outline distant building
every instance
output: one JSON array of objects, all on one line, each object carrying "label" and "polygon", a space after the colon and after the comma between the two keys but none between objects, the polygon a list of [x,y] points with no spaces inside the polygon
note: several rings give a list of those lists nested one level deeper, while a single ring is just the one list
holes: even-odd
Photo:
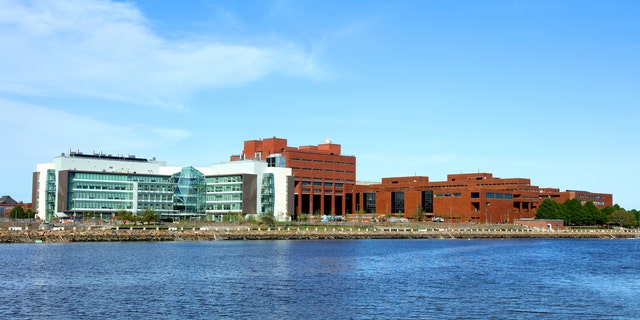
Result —
[{"label": "distant building", "polygon": [[14,200],[14,199],[7,195],[0,197],[0,218],[7,218],[9,214],[9,213],[14,207],[18,205],[18,202]]},{"label": "distant building", "polygon": [[248,214],[273,214],[277,220],[287,220],[294,207],[289,195],[293,193],[293,182],[290,169],[267,166],[267,161],[253,160],[216,164],[208,168],[180,167],[169,167],[163,162],[130,156],[118,156],[103,154],[84,154],[80,152],[71,152],[55,158],[52,163],[39,164],[33,176],[33,201],[38,217],[49,220],[56,216],[114,215],[123,210],[138,214],[151,209],[164,218],[205,218],[217,220]]},{"label": "distant building", "polygon": [[583,205],[588,202],[592,202],[597,208],[602,209],[608,206],[613,206],[612,194],[599,193],[595,193],[586,191],[582,191],[572,190],[561,191],[555,188],[540,188],[540,199],[549,199],[559,203],[563,203],[568,200],[576,199]]},{"label": "distant building", "polygon": [[11,196],[7,195],[0,197],[0,206],[8,206],[17,205],[18,203],[18,202],[14,200]]},{"label": "distant building", "polygon": [[15,207],[20,206],[22,207],[24,211],[27,211],[32,209],[32,204],[30,203],[22,203],[24,202],[14,200],[11,196],[7,195],[0,197],[0,218],[8,218],[10,213]]}]

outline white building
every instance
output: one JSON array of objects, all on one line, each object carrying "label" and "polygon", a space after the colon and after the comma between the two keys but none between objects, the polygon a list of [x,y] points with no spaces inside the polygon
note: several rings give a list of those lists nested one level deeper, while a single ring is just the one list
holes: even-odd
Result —
[{"label": "white building", "polygon": [[71,152],[55,158],[52,163],[38,164],[33,179],[33,196],[34,210],[41,219],[49,220],[55,216],[114,215],[123,210],[130,211],[136,214],[150,210],[154,211],[163,218],[202,218],[216,220],[233,219],[239,215],[273,215],[279,221],[290,220],[289,213],[293,212],[293,180],[291,169],[280,167],[269,167],[266,161],[256,160],[237,161],[215,164],[208,168],[180,167],[168,167],[164,162],[128,156],[92,153]]}]

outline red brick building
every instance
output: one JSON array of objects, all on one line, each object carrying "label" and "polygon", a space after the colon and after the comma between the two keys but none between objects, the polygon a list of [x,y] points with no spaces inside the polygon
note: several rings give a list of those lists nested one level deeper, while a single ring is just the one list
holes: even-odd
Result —
[{"label": "red brick building", "polygon": [[230,161],[255,158],[265,160],[272,166],[279,166],[291,168],[295,181],[295,214],[346,215],[360,212],[379,215],[393,215],[409,218],[424,217],[428,219],[438,217],[448,222],[497,223],[512,222],[516,219],[524,219],[533,218],[540,202],[546,198],[559,202],[575,198],[584,203],[591,200],[599,209],[612,205],[612,195],[579,191],[561,191],[551,188],[540,188],[530,183],[530,179],[522,178],[498,178],[489,173],[449,174],[446,181],[429,181],[429,177],[423,176],[397,177],[382,178],[381,183],[356,183],[356,156],[341,155],[341,146],[330,141],[313,146],[289,147],[286,139],[273,137],[268,139],[244,141],[243,154],[232,156]]},{"label": "red brick building", "polygon": [[294,203],[296,214],[305,214],[344,215],[353,212],[352,190],[356,180],[356,156],[341,155],[341,145],[335,144],[328,140],[316,146],[307,146],[293,147],[287,146],[287,140],[274,137],[266,139],[245,141],[242,155],[231,156],[231,161],[255,158],[265,160],[272,166],[281,166],[291,168],[295,181],[294,191],[295,195]]},{"label": "red brick building", "polygon": [[583,206],[587,202],[592,202],[597,208],[602,209],[608,206],[612,206],[613,204],[612,194],[598,193],[594,193],[586,191],[582,191],[572,190],[561,191],[556,188],[540,188],[540,196],[541,200],[550,199],[554,201],[559,203],[563,203],[567,200],[578,199]]},{"label": "red brick building", "polygon": [[369,213],[400,215],[409,218],[419,217],[422,212],[427,219],[437,217],[449,222],[501,223],[520,218],[529,218],[534,216],[539,202],[539,187],[530,185],[530,179],[516,178],[503,179],[494,177],[489,173],[477,173],[473,174],[449,174],[446,181],[430,182],[428,177],[423,176],[388,178],[383,178],[381,184],[359,185],[355,187],[357,209]]}]

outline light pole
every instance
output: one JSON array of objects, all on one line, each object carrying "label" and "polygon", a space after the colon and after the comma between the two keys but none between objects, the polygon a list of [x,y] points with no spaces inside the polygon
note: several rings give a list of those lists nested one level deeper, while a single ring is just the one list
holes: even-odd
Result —
[{"label": "light pole", "polygon": [[489,202],[486,202],[485,211],[485,224],[489,225],[488,224],[488,208],[490,204]]}]

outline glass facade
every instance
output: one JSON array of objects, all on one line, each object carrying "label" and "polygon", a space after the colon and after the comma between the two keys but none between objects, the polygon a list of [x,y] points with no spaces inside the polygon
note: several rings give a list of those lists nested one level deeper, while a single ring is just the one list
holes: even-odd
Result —
[{"label": "glass facade", "polygon": [[[47,217],[50,221],[56,212],[63,212],[70,216],[80,217],[98,214],[114,215],[123,210],[138,214],[148,210],[154,211],[162,217],[192,217],[208,215],[212,219],[221,220],[227,217],[237,217],[243,213],[274,213],[275,191],[273,174],[265,174],[262,178],[256,194],[252,192],[249,199],[244,198],[245,174],[222,175],[205,177],[198,169],[189,166],[176,173],[163,175],[150,173],[146,174],[111,172],[63,170],[65,177],[61,178],[58,171],[53,169],[46,171],[39,183],[44,184],[43,203]],[[253,185],[257,177],[249,174],[249,183]],[[244,208],[246,201],[252,201],[248,208]],[[65,194],[63,198],[59,198],[59,194]],[[59,185],[61,180],[65,185]],[[262,206],[258,205],[261,200]]]},{"label": "glass facade", "polygon": [[143,176],[123,174],[86,172],[69,172],[68,193],[65,210],[78,213],[91,212],[115,212],[123,210],[132,211],[153,210],[160,214],[169,214],[173,212],[172,196],[175,188],[170,176]]},{"label": "glass facade", "polygon": [[274,212],[274,199],[275,195],[274,186],[274,174],[268,173],[263,175],[261,190],[261,211],[263,215],[272,215]]},{"label": "glass facade", "polygon": [[52,169],[47,170],[45,190],[45,210],[46,220],[49,221],[55,212],[56,192],[56,170]]},{"label": "glass facade", "polygon": [[192,167],[185,167],[178,173],[176,173],[171,176],[171,180],[175,187],[173,195],[173,209],[182,214],[196,215],[205,213],[206,195],[206,188],[204,175],[196,169]]},{"label": "glass facade", "polygon": [[230,176],[226,176],[206,177],[206,209],[207,213],[222,214],[227,214],[233,212],[237,213],[242,212],[243,180],[241,175],[234,175]]},{"label": "glass facade", "polygon": [[271,154],[273,155],[269,155],[266,159],[267,165],[269,167],[276,167],[285,168],[286,166],[286,159],[283,155],[279,154]]}]

